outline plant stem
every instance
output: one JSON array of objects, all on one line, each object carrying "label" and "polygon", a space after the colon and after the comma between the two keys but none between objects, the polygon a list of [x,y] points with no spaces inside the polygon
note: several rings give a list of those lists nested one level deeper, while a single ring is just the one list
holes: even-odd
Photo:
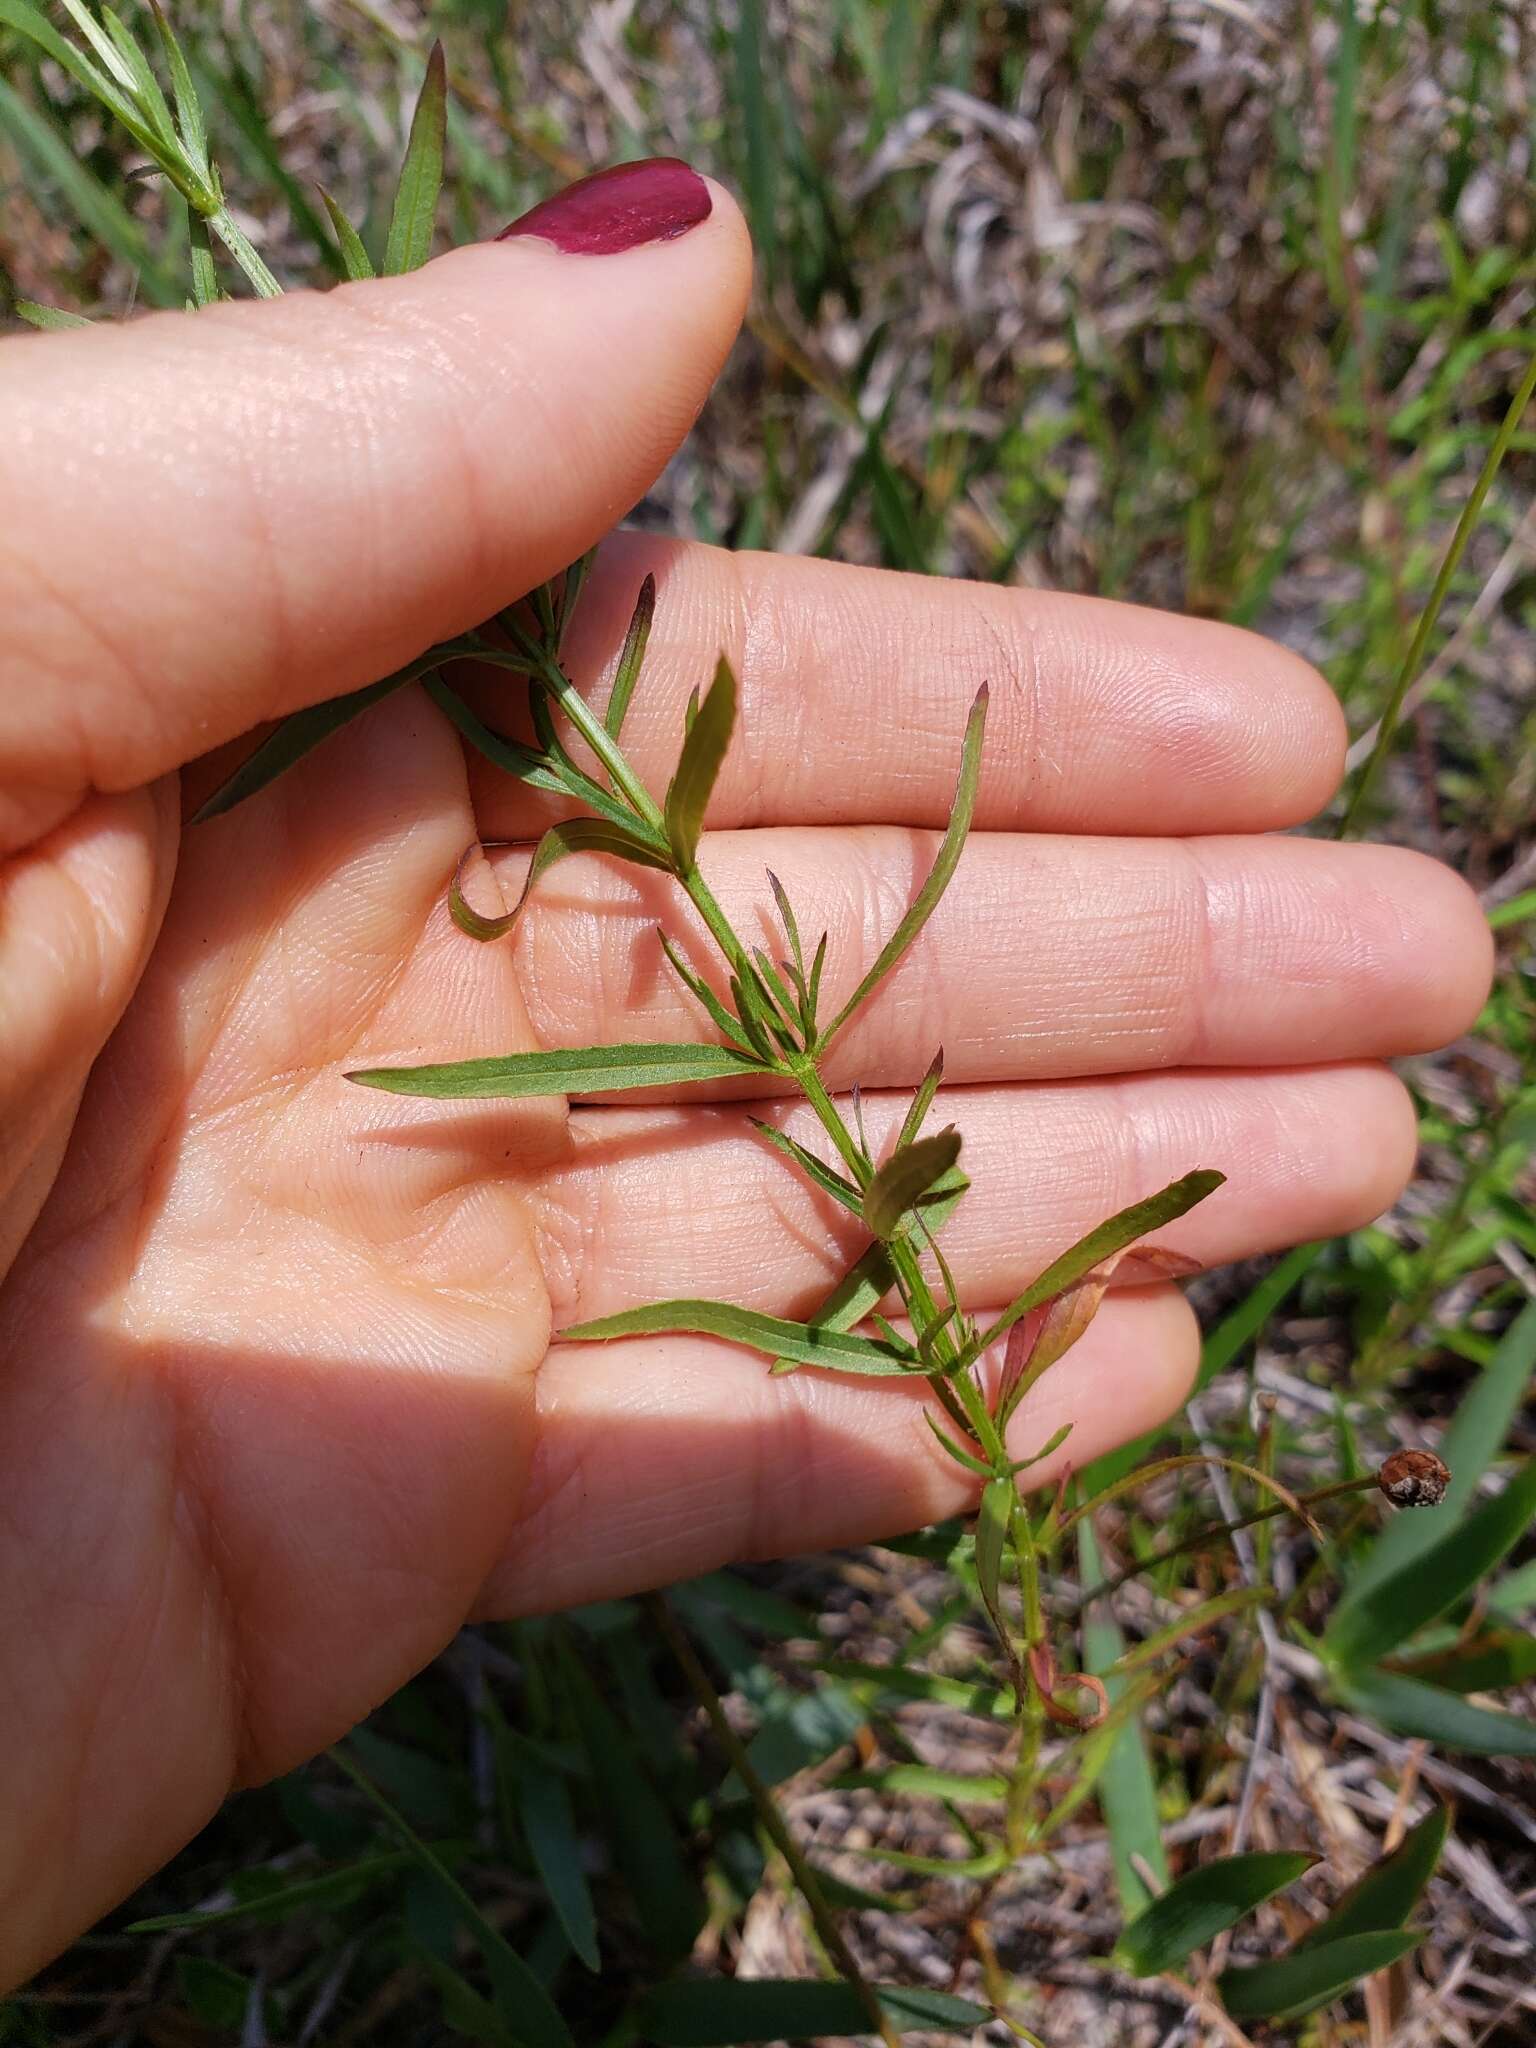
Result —
[{"label": "plant stem", "polygon": [[888,2048],[900,2048],[900,2038],[846,1942],[814,1870],[795,1841],[771,1793],[753,1766],[746,1748],[730,1724],[719,1695],[692,1644],[661,1594],[645,1595],[644,1605],[667,1643],[706,1714],[729,1763],[749,1792],[764,1828],[787,1865],[829,1956],[858,1994],[873,2027]]},{"label": "plant stem", "polygon": [[257,293],[264,298],[274,298],[282,295],[283,289],[258,252],[232,217],[227,206],[221,206],[207,217],[209,229],[217,235]]}]

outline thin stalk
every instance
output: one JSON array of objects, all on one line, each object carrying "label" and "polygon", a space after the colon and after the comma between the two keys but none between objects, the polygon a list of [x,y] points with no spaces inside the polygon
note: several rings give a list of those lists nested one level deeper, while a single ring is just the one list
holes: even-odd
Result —
[{"label": "thin stalk", "polygon": [[1536,388],[1536,357],[1534,353],[1495,438],[1473,489],[1463,509],[1383,713],[1377,741],[1361,773],[1339,829],[1339,837],[1347,836],[1367,801],[1382,762],[1395,737],[1406,696],[1419,669],[1453,579],[1476,526],[1485,501],[1518,428],[1521,417]]},{"label": "thin stalk", "polygon": [[719,1695],[699,1657],[662,1596],[651,1593],[643,1602],[705,1711],[720,1746],[751,1797],[764,1828],[787,1865],[829,1956],[857,1993],[873,2028],[888,2048],[900,2048],[900,2038],[846,1942],[817,1877],[786,1824],[769,1788],[757,1773],[746,1748],[730,1724]]},{"label": "thin stalk", "polygon": [[[1202,1451],[1174,1456],[1124,1474],[1064,1515],[1056,1534],[1061,1537],[1086,1516],[1146,1482],[1171,1472],[1192,1467],[1215,1467],[1250,1479],[1263,1490],[1278,1497],[1282,1505],[1275,1511],[1296,1514],[1320,1542],[1324,1534],[1312,1520],[1307,1509],[1307,1497],[1297,1495],[1260,1470],[1244,1462]],[[1321,1497],[1330,1497],[1326,1489]]]},{"label": "thin stalk", "polygon": [[622,751],[550,652],[513,619],[507,619],[507,627],[550,688],[560,706],[610,776],[615,789],[647,823],[660,831],[664,823],[662,811],[629,765]]},{"label": "thin stalk", "polygon": [[[1073,1606],[1079,1609],[1113,1593],[1145,1572],[1255,1525],[1294,1512],[1290,1506],[1282,1502],[1231,1520],[1204,1525],[1189,1537],[1099,1583],[1076,1592]],[[1308,1510],[1339,1497],[1375,1490],[1380,1482],[1373,1473],[1355,1479],[1340,1481],[1296,1498]]]}]

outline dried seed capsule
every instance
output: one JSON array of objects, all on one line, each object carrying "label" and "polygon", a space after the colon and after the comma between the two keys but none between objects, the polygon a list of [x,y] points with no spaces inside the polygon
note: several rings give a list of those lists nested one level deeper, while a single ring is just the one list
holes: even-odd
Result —
[{"label": "dried seed capsule", "polygon": [[1379,1469],[1378,1482],[1381,1490],[1396,1507],[1435,1507],[1443,1502],[1451,1476],[1448,1466],[1435,1453],[1405,1448],[1390,1455]]}]

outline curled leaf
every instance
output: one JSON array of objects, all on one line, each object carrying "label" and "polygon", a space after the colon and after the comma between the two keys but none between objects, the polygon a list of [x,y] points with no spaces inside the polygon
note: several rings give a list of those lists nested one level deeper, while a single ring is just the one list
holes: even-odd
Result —
[{"label": "curled leaf", "polygon": [[512,930],[536,881],[560,860],[579,853],[607,854],[641,867],[670,871],[670,858],[664,846],[646,837],[641,829],[625,827],[601,818],[578,818],[553,826],[539,839],[517,903],[500,916],[485,917],[466,902],[461,883],[466,864],[483,845],[475,841],[462,855],[450,886],[449,911],[459,928],[480,942],[491,942]]}]

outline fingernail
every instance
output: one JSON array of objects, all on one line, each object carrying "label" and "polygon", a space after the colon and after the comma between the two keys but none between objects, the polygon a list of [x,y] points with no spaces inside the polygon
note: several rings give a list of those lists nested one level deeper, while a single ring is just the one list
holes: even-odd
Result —
[{"label": "fingernail", "polygon": [[551,242],[564,252],[593,254],[612,253],[680,236],[709,216],[712,201],[707,183],[678,158],[660,157],[616,166],[585,177],[532,208],[498,235],[496,240],[533,235]]}]

